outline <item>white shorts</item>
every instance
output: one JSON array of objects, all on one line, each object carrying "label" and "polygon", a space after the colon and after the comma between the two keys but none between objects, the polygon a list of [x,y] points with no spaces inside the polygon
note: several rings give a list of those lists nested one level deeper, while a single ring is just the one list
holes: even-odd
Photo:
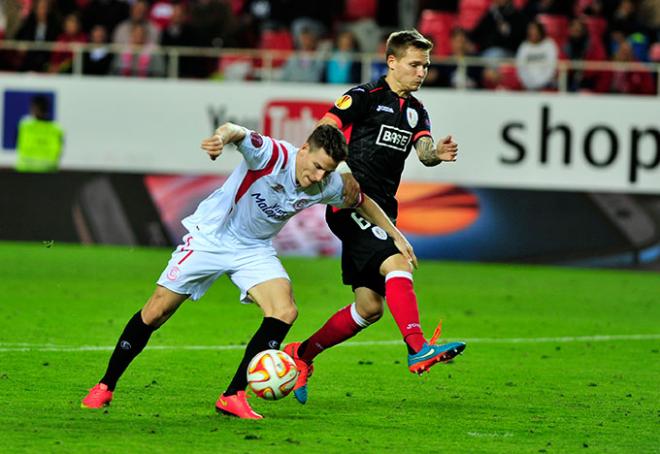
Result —
[{"label": "white shorts", "polygon": [[225,273],[241,292],[240,298],[241,302],[246,304],[252,302],[248,295],[248,291],[253,287],[266,281],[278,278],[290,279],[287,273],[279,260],[273,247],[262,243],[249,245],[242,243],[231,241],[231,236],[226,236],[227,240],[220,248],[216,245],[209,247],[210,243],[201,238],[194,237],[190,234],[183,236],[183,243],[173,252],[170,260],[156,283],[176,293],[187,295],[193,300],[197,300],[201,298],[215,281]]}]

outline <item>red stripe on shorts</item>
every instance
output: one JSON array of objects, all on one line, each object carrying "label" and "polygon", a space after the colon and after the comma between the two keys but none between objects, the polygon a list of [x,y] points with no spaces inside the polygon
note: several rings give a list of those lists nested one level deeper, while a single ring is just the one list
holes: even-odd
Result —
[{"label": "red stripe on shorts", "polygon": [[195,251],[191,250],[176,264],[180,265]]}]

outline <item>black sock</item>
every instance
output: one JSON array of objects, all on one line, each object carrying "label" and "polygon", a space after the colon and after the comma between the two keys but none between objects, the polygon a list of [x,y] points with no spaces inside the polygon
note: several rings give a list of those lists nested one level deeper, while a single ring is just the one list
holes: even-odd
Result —
[{"label": "black sock", "polygon": [[247,368],[251,360],[254,356],[262,351],[269,349],[279,349],[282,342],[291,327],[291,325],[273,317],[265,317],[261,325],[247,345],[244,356],[233,378],[224,395],[228,396],[236,394],[238,391],[245,390],[247,383]]},{"label": "black sock", "polygon": [[104,376],[100,382],[106,384],[110,390],[114,390],[119,379],[133,359],[141,352],[147,343],[154,329],[142,321],[141,314],[139,310],[128,322],[118,341],[109,361],[108,367]]}]

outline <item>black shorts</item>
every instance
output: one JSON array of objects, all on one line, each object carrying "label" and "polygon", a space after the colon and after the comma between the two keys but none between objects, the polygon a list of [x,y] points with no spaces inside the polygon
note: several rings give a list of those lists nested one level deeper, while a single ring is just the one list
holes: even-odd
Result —
[{"label": "black shorts", "polygon": [[385,295],[385,279],[380,273],[380,266],[388,257],[400,253],[392,240],[381,228],[371,224],[353,210],[347,209],[333,211],[332,207],[326,207],[326,221],[331,230],[342,242],[342,273],[343,283],[352,286],[353,290],[359,287],[366,287],[383,296]]}]

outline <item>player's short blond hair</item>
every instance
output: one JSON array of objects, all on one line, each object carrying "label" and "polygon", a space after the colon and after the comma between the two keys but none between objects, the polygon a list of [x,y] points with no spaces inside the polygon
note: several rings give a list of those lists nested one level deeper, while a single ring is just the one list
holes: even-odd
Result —
[{"label": "player's short blond hair", "polygon": [[410,46],[421,50],[430,51],[433,47],[433,43],[416,30],[414,29],[394,32],[388,36],[386,44],[386,59],[391,55],[398,59],[404,56],[406,51]]}]

